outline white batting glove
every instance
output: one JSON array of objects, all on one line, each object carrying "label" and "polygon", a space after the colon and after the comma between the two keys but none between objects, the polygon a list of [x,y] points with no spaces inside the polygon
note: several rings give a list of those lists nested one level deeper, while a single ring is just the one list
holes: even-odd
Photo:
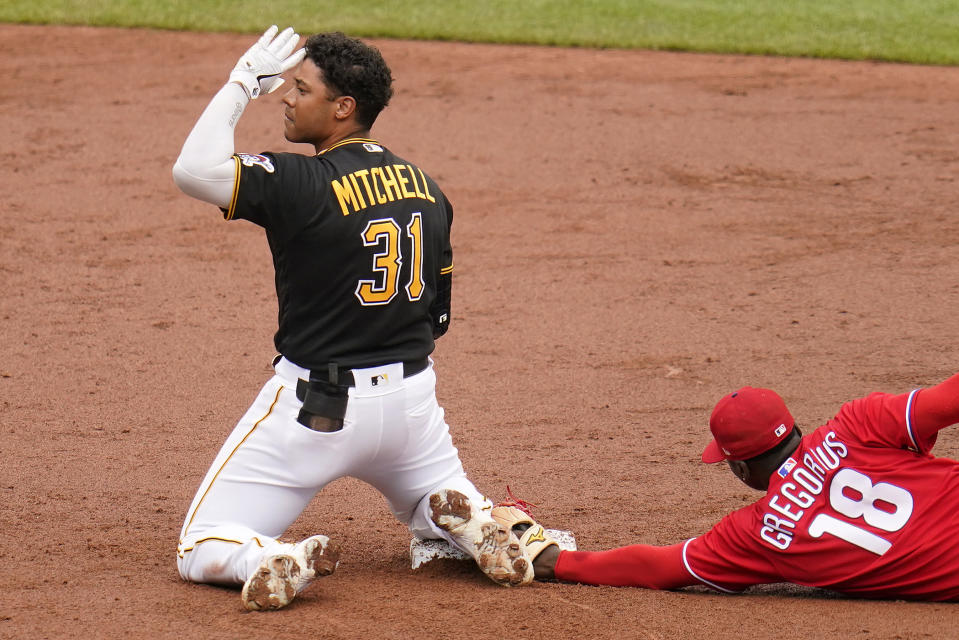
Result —
[{"label": "white batting glove", "polygon": [[281,86],[284,81],[279,75],[300,63],[306,55],[305,48],[292,53],[301,38],[290,26],[277,36],[278,26],[272,25],[238,61],[229,78],[230,82],[236,82],[242,86],[251,100],[257,98],[262,92],[271,93]]}]

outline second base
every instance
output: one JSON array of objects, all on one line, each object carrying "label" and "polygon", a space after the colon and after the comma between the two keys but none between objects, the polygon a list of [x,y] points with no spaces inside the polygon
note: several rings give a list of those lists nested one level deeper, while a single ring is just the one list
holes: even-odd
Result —
[{"label": "second base", "polygon": [[[422,539],[414,537],[410,543],[411,569],[416,569],[433,560],[443,558],[462,560],[470,559],[468,555],[457,547],[452,546],[444,540]],[[560,548],[564,550],[576,550],[576,542],[573,532],[550,529],[546,529],[547,534],[555,540]]]}]

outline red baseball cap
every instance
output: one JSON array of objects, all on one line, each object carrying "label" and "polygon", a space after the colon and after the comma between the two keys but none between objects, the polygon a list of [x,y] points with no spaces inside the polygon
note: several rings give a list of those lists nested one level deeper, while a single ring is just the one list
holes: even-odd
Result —
[{"label": "red baseball cap", "polygon": [[795,422],[781,397],[774,391],[762,388],[744,387],[723,397],[716,405],[710,417],[710,430],[714,438],[702,453],[702,462],[715,463],[728,459],[745,460],[765,452],[779,444],[793,429]]}]

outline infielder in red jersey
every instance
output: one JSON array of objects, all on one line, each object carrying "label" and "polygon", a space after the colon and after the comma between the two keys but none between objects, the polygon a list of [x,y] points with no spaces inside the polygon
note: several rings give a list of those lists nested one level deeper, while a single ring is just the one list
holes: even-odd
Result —
[{"label": "infielder in red jersey", "polygon": [[710,429],[714,437],[701,456],[705,463],[725,462],[747,486],[767,492],[763,498],[726,516],[704,535],[665,547],[637,544],[601,552],[561,551],[557,545],[544,545],[533,562],[537,578],[594,584],[669,589],[702,584],[723,592],[738,592],[752,585],[783,582],[828,589],[857,597],[940,601],[959,600],[959,462],[930,455],[940,429],[959,422],[959,373],[935,386],[900,395],[877,393],[846,403],[832,420],[803,437],[781,397],[771,390],[745,387],[722,398],[711,413]]}]

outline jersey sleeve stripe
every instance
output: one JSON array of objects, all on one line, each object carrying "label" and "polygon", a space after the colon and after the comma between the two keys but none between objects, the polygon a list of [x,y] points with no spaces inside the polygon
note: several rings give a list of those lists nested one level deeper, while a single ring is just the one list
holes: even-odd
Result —
[{"label": "jersey sleeve stripe", "polygon": [[453,265],[452,264],[447,267],[441,268],[440,273],[442,275],[452,273],[453,269]]},{"label": "jersey sleeve stripe", "polygon": [[913,413],[915,398],[919,390],[917,389],[911,392],[908,398],[905,413],[907,433],[910,439],[913,449],[918,452],[921,452],[915,433],[913,421]]},{"label": "jersey sleeve stripe", "polygon": [[234,217],[240,181],[240,160],[235,154],[233,158],[235,166],[234,171],[234,182],[232,196],[227,210],[224,215],[225,220],[232,220]]},{"label": "jersey sleeve stripe", "polygon": [[686,569],[693,578],[712,588],[725,593],[738,593],[737,591],[731,590],[720,586],[699,576],[690,566],[687,556],[687,549],[689,545],[695,538],[691,538],[684,543],[682,550],[682,556],[684,565]]}]

